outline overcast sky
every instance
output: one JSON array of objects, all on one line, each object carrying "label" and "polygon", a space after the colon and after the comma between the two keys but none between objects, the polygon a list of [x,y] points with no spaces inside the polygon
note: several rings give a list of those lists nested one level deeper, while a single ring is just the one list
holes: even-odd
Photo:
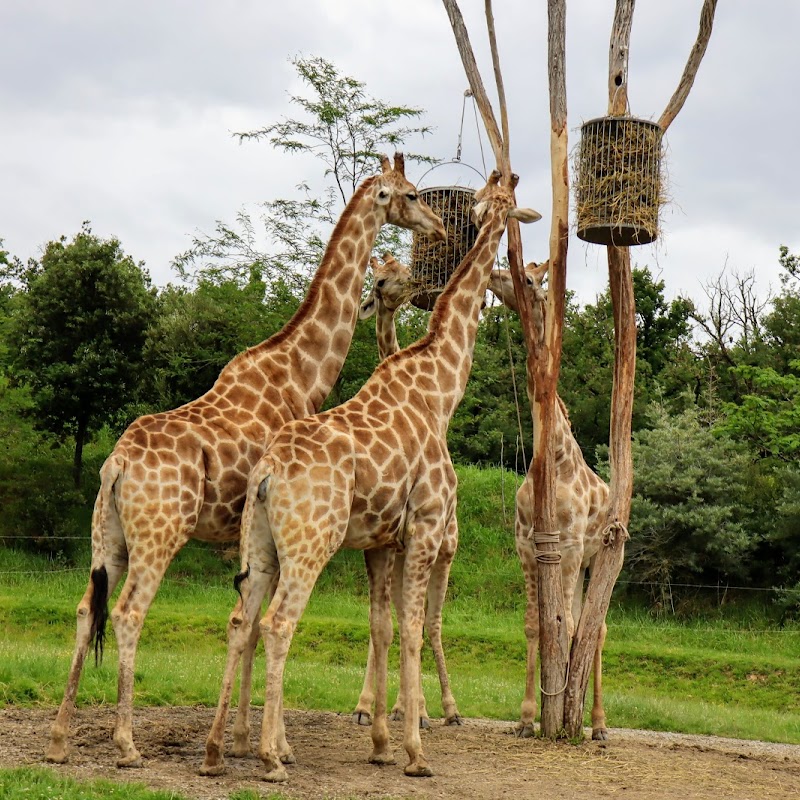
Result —
[{"label": "overcast sky", "polygon": [[[118,236],[126,252],[145,263],[157,284],[175,280],[170,260],[188,247],[193,231],[211,232],[217,219],[232,221],[241,207],[296,194],[296,183],[319,176],[316,163],[275,152],[265,143],[238,144],[231,132],[259,128],[294,112],[287,95],[302,90],[289,59],[295,56],[321,56],[367,84],[368,93],[387,101],[423,107],[435,134],[407,147],[450,159],[454,154],[466,81],[441,0],[309,0],[277,3],[264,0],[139,0],[125,3],[82,0],[2,0],[0,66],[0,236],[11,253],[24,259],[38,256],[47,240],[75,234],[87,219],[98,236]],[[666,281],[668,293],[702,298],[701,283],[723,268],[757,271],[759,289],[777,288],[779,244],[800,253],[800,175],[798,139],[800,124],[800,3],[795,0],[720,0],[710,45],[689,99],[666,137],[670,196],[659,244],[633,249],[634,263],[648,265]],[[545,219],[525,230],[525,259],[546,258],[550,218],[549,151],[545,0],[495,0],[495,15],[510,111],[512,164],[521,177],[518,199],[542,212]],[[676,86],[697,31],[701,0],[638,0],[632,30],[629,97],[633,115],[657,119]],[[606,113],[607,52],[614,7],[612,0],[567,0],[567,68],[570,147],[576,143],[581,122]],[[567,283],[585,302],[606,287],[605,250],[571,237]],[[481,1],[460,0],[487,86],[491,77]],[[481,168],[474,122],[466,126],[463,161]],[[436,183],[451,183],[468,172],[437,176]]]}]

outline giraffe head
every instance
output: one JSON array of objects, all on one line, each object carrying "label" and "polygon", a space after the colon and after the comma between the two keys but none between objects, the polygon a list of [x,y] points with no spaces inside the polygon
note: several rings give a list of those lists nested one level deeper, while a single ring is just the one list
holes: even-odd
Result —
[{"label": "giraffe head", "polygon": [[372,179],[373,185],[375,209],[382,221],[405,228],[429,237],[437,241],[446,241],[446,233],[442,220],[419,196],[416,187],[406,179],[404,172],[404,155],[398,152],[394,156],[393,168],[387,156],[381,155],[382,173]]},{"label": "giraffe head", "polygon": [[395,259],[388,251],[382,255],[383,264],[375,257],[370,258],[370,265],[373,271],[374,282],[372,290],[362,303],[359,310],[359,318],[363,320],[368,318],[375,314],[379,306],[393,313],[408,300],[410,295],[411,272],[408,267]]},{"label": "giraffe head", "polygon": [[505,204],[507,211],[506,218],[513,218],[522,223],[531,223],[541,219],[541,215],[533,209],[516,207],[514,196],[514,190],[519,180],[518,176],[512,172],[508,179],[503,179],[502,173],[495,169],[490,175],[486,185],[475,193],[475,205],[472,210],[473,221],[479,229],[482,225],[491,206],[498,204]]},{"label": "giraffe head", "polygon": [[[519,311],[513,287],[513,283],[510,270],[506,269],[494,269],[490,277],[489,288],[502,304],[517,312]],[[542,282],[547,273],[549,266],[549,260],[537,265],[534,261],[525,266],[526,291],[532,304],[546,301],[546,293],[542,286]]]}]

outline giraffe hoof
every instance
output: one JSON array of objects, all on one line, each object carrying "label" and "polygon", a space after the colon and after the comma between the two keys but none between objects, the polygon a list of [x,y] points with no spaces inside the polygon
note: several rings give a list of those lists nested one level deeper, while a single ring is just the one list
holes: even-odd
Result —
[{"label": "giraffe hoof", "polygon": [[278,756],[282,764],[295,764],[297,760],[292,750],[290,750]]},{"label": "giraffe hoof", "polygon": [[249,756],[252,751],[249,742],[245,744],[236,744],[235,742],[230,754],[234,758],[245,758]]},{"label": "giraffe hoof", "polygon": [[457,713],[452,716],[445,719],[445,726],[463,726],[463,718]]},{"label": "giraffe hoof", "polygon": [[609,732],[607,728],[603,727],[601,728],[593,729],[592,734],[592,739],[598,741],[609,741]]},{"label": "giraffe hoof", "polygon": [[285,768],[281,764],[279,766],[269,771],[263,777],[264,781],[272,783],[283,783],[288,781],[288,774]]},{"label": "giraffe hoof", "polygon": [[524,723],[520,722],[515,729],[515,736],[518,738],[532,738],[536,736],[536,732],[533,723]]},{"label": "giraffe hoof", "polygon": [[421,730],[429,730],[431,727],[430,720],[426,717],[419,717],[419,726]]},{"label": "giraffe hoof", "polygon": [[58,745],[51,743],[46,752],[45,756],[45,760],[50,763],[62,764],[68,762],[68,757],[66,749],[63,745]]},{"label": "giraffe hoof", "polygon": [[219,776],[225,773],[225,765],[223,760],[219,762],[210,764],[205,762],[199,769],[199,774],[202,776],[212,777]]},{"label": "giraffe hoof", "polygon": [[119,768],[141,768],[143,765],[143,761],[141,756],[137,751],[127,756],[118,759],[115,765]]},{"label": "giraffe hoof", "polygon": [[402,722],[404,718],[404,712],[399,709],[394,709],[389,716],[390,721],[398,722]]},{"label": "giraffe hoof", "polygon": [[418,757],[417,761],[411,763],[405,767],[404,774],[409,777],[433,777],[433,771],[424,759]]},{"label": "giraffe hoof", "polygon": [[391,752],[375,753],[374,751],[369,758],[369,763],[381,766],[396,764],[396,759]]},{"label": "giraffe hoof", "polygon": [[371,726],[371,715],[369,712],[361,711],[355,711],[352,716],[353,722],[361,726]]}]

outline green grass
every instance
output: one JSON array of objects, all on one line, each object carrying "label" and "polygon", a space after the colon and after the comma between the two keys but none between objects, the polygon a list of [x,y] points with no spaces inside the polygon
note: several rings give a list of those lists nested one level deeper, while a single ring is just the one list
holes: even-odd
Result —
[{"label": "green grass", "polygon": [[[151,790],[138,783],[119,783],[106,780],[79,781],[58,775],[53,769],[26,768],[0,769],[0,796],[5,800],[187,800],[188,796],[176,792]],[[270,792],[266,794],[257,793],[251,790],[239,790],[229,794],[229,800],[288,800],[287,795]]]},{"label": "green grass", "polygon": [[[609,613],[604,678],[607,717],[612,726],[678,731],[800,743],[800,626],[779,628],[758,608],[714,610],[692,621],[652,617],[644,611],[617,605]],[[526,645],[523,632],[524,591],[511,528],[513,513],[507,505],[504,522],[499,470],[459,469],[461,538],[445,612],[444,641],[453,687],[461,712],[466,716],[516,720],[524,683]],[[136,670],[136,703],[143,705],[215,705],[225,658],[225,624],[235,598],[230,579],[239,567],[236,560],[221,565],[218,554],[192,543],[176,559],[145,623]],[[52,572],[60,567],[7,549],[0,551],[0,705],[59,704],[73,647],[75,607],[85,588],[87,566],[73,572]],[[350,711],[360,693],[368,639],[366,583],[362,554],[345,552],[338,554],[321,578],[294,640],[286,672],[286,702],[290,707]],[[116,702],[116,652],[111,634],[103,666],[86,665],[78,698],[80,704]],[[430,654],[426,651],[423,672],[430,713],[440,715],[438,683]],[[263,697],[263,654],[256,667],[255,701]],[[513,502],[514,481],[505,475],[506,504]],[[392,693],[396,688],[397,648],[392,651]]]}]

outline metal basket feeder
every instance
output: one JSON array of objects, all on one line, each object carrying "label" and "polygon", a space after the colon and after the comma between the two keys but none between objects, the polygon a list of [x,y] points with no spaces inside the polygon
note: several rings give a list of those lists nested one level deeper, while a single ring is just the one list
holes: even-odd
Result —
[{"label": "metal basket feeder", "polygon": [[418,194],[442,219],[447,235],[447,242],[434,242],[430,239],[417,233],[413,234],[411,261],[412,282],[415,288],[415,293],[411,300],[412,304],[424,310],[432,309],[437,296],[441,293],[454,271],[475,243],[478,232],[470,216],[474,201],[475,189],[457,186],[441,186],[421,189]]},{"label": "metal basket feeder", "polygon": [[662,130],[658,124],[647,120],[618,116],[593,119],[583,124],[576,166],[577,234],[580,239],[593,243],[623,247],[650,243],[657,238],[659,210],[663,203],[661,165]]}]

